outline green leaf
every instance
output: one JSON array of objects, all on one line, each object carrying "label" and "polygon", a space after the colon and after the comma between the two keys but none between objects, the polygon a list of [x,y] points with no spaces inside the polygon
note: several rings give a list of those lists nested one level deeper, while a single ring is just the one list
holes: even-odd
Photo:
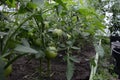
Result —
[{"label": "green leaf", "polygon": [[81,49],[75,46],[72,46],[74,47],[70,47],[75,50],[77,50]]},{"label": "green leaf", "polygon": [[22,42],[24,46],[30,47],[30,45],[27,40],[28,39],[22,38]]},{"label": "green leaf", "polygon": [[10,51],[7,53],[2,54],[1,58],[2,57],[6,57],[11,55],[11,52]]},{"label": "green leaf", "polygon": [[67,71],[66,72],[67,80],[71,80],[72,77],[74,72],[74,63],[69,60],[71,59],[67,59]]},{"label": "green leaf", "polygon": [[35,19],[37,19],[37,21],[43,22],[43,19],[41,11],[40,13],[39,13],[35,15]]},{"label": "green leaf", "polygon": [[44,7],[44,0],[33,0],[33,3],[37,5],[37,7],[42,8]]},{"label": "green leaf", "polygon": [[70,60],[74,62],[79,63],[80,61],[77,57],[73,56],[70,56]]},{"label": "green leaf", "polygon": [[19,45],[13,50],[24,53],[34,53],[35,54],[39,52],[27,46]]},{"label": "green leaf", "polygon": [[74,45],[73,44],[73,42],[71,41],[67,41],[66,44],[70,46]]},{"label": "green leaf", "polygon": [[16,41],[12,39],[9,39],[8,46],[7,44],[8,48],[14,49],[13,48],[17,47],[16,46],[19,42]]},{"label": "green leaf", "polygon": [[0,37],[3,38],[3,36],[7,35],[9,33],[4,32],[0,32]]},{"label": "green leaf", "polygon": [[7,0],[6,3],[11,7],[15,7],[16,5],[15,4],[15,0]]},{"label": "green leaf", "polygon": [[90,34],[91,33],[85,32],[81,32],[81,35],[85,37],[88,37]]},{"label": "green leaf", "polygon": [[28,2],[27,4],[27,8],[32,9],[36,9],[37,7],[37,5],[36,4],[32,2]]},{"label": "green leaf", "polygon": [[64,4],[62,0],[53,0],[60,5],[66,10],[67,10],[66,6],[65,2]]},{"label": "green leaf", "polygon": [[9,0],[9,2],[13,3],[14,0]]},{"label": "green leaf", "polygon": [[79,0],[81,5],[83,5],[84,4],[83,0]]},{"label": "green leaf", "polygon": [[67,61],[67,55],[65,55],[64,57],[63,55],[63,60],[66,61]]},{"label": "green leaf", "polygon": [[60,5],[55,5],[54,7],[56,8],[56,12],[58,15],[62,13],[62,8],[64,8]]},{"label": "green leaf", "polygon": [[39,53],[34,56],[38,59],[39,58],[45,57],[45,53],[41,50],[40,50],[37,52]]},{"label": "green leaf", "polygon": [[18,13],[22,13],[22,14],[27,12],[26,7],[23,3],[20,7],[19,11],[18,12]]}]

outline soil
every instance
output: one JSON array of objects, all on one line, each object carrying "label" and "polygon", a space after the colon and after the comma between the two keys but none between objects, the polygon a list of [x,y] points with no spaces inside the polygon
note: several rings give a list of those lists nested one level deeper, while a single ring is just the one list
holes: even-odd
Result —
[{"label": "soil", "polygon": [[[39,60],[35,59],[29,60],[29,58],[27,56],[25,57],[26,56],[22,57],[17,60],[13,63],[13,70],[11,74],[10,75],[7,80],[50,80],[50,79],[45,78],[45,75],[43,79],[37,79],[39,75],[38,70],[39,64],[40,66]],[[95,55],[95,51],[93,47],[94,46],[86,46],[86,48],[84,48],[80,51],[82,52],[77,53],[79,52],[75,52],[74,55],[75,56],[79,54],[80,55],[76,57],[81,61],[79,63],[75,63],[75,67],[74,74],[72,78],[72,80],[89,80],[90,70],[90,58],[94,56]],[[57,58],[52,60],[51,63],[51,80],[61,80],[66,80],[66,66],[67,68],[66,64],[67,65],[66,61],[65,61],[62,59],[63,57],[59,55]],[[47,66],[46,61],[45,59],[42,64],[42,67],[44,71],[43,70],[42,74],[45,74],[46,69],[47,71]],[[64,53],[60,53],[61,55]]]}]

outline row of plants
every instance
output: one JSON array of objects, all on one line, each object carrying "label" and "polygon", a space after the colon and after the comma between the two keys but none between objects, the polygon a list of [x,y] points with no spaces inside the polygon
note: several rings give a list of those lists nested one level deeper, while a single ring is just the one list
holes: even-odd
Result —
[{"label": "row of plants", "polygon": [[[20,0],[1,0],[1,4],[3,8],[1,12],[0,13],[0,28],[0,71],[1,69],[0,76],[0,80],[4,80],[5,76],[8,77],[12,70],[12,63],[22,56],[31,56],[32,59],[38,59],[40,63],[39,69],[40,79],[42,79],[42,65],[43,60],[47,60],[47,72],[46,74],[48,78],[50,78],[51,70],[51,59],[53,59],[60,55],[59,51],[64,51],[65,53],[64,57],[67,64],[66,76],[67,80],[71,80],[72,77],[74,72],[74,63],[75,63],[79,62],[75,56],[74,57],[73,51],[79,51],[84,44],[85,40],[87,42],[92,42],[92,44],[97,43],[99,39],[97,33],[102,32],[104,32],[105,26],[103,25],[104,21],[104,16],[101,11],[101,9],[97,8],[101,5],[99,0],[92,1],[94,0],[75,0],[77,1],[71,0],[24,0],[26,1]],[[10,12],[9,9],[13,9]]]},{"label": "row of plants", "polygon": [[[99,60],[98,62],[98,66],[95,77],[94,78],[95,80],[97,79],[102,80],[106,79],[111,80],[117,79],[118,77],[118,76],[115,72],[116,61],[112,54],[113,54],[111,50],[111,38],[109,37],[114,36],[119,36],[119,16],[120,10],[119,6],[120,2],[119,0],[107,0],[104,2],[106,3],[102,5],[106,6],[102,9],[106,12],[106,23],[107,21],[106,25],[108,29],[107,32],[108,30],[108,35],[107,35],[103,38],[102,39],[102,46],[104,50],[104,54],[102,56],[101,55]],[[102,49],[101,51],[103,51]]]}]

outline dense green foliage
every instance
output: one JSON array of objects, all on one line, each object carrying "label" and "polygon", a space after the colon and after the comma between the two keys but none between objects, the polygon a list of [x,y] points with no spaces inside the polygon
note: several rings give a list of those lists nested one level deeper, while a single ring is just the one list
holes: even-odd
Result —
[{"label": "dense green foliage", "polygon": [[[74,50],[80,50],[84,43],[83,44],[84,41],[94,43],[98,43],[98,41],[102,38],[100,34],[101,32],[104,33],[104,29],[106,28],[104,24],[104,17],[105,17],[103,9],[103,2],[100,0],[23,0],[1,0],[0,2],[3,7],[2,11],[0,13],[0,34],[1,38],[0,39],[1,43],[0,48],[0,57],[3,57],[9,59],[9,62],[3,67],[1,66],[0,68],[6,68],[11,64],[17,59],[22,56],[26,55],[29,56],[33,56],[33,58],[36,58],[42,61],[42,59],[46,59],[46,57],[49,57],[45,53],[49,46],[52,46],[56,48],[55,54],[56,53],[63,50],[67,51],[66,52],[65,54],[66,58],[67,66],[66,76],[67,80],[71,80],[74,70],[74,62],[78,62],[76,58],[73,57],[72,52]],[[48,62],[48,78],[50,74],[50,59],[47,58]],[[56,57],[57,55],[53,56]],[[53,52],[55,51],[50,51]]]}]

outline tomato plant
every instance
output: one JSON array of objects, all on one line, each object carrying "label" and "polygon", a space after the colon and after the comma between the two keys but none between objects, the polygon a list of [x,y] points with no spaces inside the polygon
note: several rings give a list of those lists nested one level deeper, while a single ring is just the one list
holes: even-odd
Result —
[{"label": "tomato plant", "polygon": [[0,31],[3,31],[5,34],[1,36],[5,37],[1,39],[1,47],[0,51],[2,56],[9,58],[10,58],[10,60],[7,64],[8,70],[7,69],[8,73],[11,69],[9,65],[11,63],[15,61],[16,59],[25,55],[30,56],[30,55],[35,56],[32,58],[36,58],[39,59],[40,63],[40,76],[42,73],[42,59],[47,59],[48,61],[48,71],[50,68],[50,59],[52,59],[59,55],[58,52],[62,50],[66,52],[64,56],[67,56],[67,76],[67,80],[70,80],[72,77],[74,69],[73,68],[75,60],[73,60],[72,53],[73,50],[79,51],[80,49],[86,41],[89,42],[93,41],[93,40],[95,36],[98,31],[104,31],[105,26],[103,25],[104,21],[104,17],[101,12],[101,14],[99,14],[100,10],[96,10],[95,4],[96,6],[100,2],[97,0],[92,2],[91,0],[75,0],[77,1],[71,0],[28,0],[24,1],[16,0],[7,0],[7,2],[3,0],[1,1],[0,2],[2,3],[10,9],[15,8],[15,11],[11,11],[11,12],[7,11],[3,8],[3,12],[1,12],[0,13],[4,13],[0,19],[1,26]]}]

